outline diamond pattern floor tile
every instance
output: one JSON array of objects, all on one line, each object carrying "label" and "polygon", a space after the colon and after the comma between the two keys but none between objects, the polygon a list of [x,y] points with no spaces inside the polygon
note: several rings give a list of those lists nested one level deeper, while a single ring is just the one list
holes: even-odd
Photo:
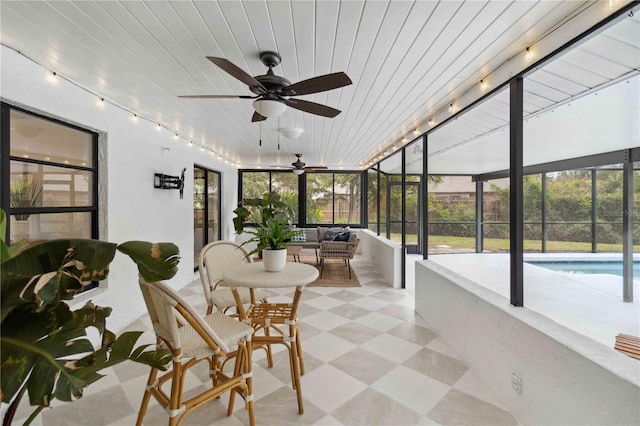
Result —
[{"label": "diamond pattern floor tile", "polygon": [[[305,289],[298,313],[306,373],[301,377],[305,411],[303,415],[298,414],[296,394],[292,388],[287,350],[281,345],[274,345],[274,367],[268,368],[264,351],[254,352],[254,395],[256,423],[262,425],[416,425],[514,424],[518,423],[478,377],[470,371],[454,352],[414,311],[412,293],[406,290],[389,288],[370,264],[357,258],[351,263],[363,287],[313,287]],[[70,404],[53,401],[56,408],[46,410],[37,417],[33,424],[47,426],[80,424],[116,426],[134,424],[149,371],[147,366],[127,362],[106,370],[107,377],[89,387],[84,398]],[[240,426],[248,424],[248,416],[241,398],[237,398],[232,416],[226,417],[228,395],[206,404],[186,418],[184,425]],[[209,383],[206,365],[198,365],[189,372],[185,385],[189,393],[204,389]],[[199,280],[195,280],[179,292],[204,312],[205,305]],[[167,424],[167,413],[152,399],[144,425]],[[125,330],[147,330],[139,341],[153,343],[155,339],[148,316],[143,316]],[[290,302],[293,289],[274,289],[269,291],[271,302]],[[21,424],[31,412],[27,404],[21,404],[14,424]]]}]

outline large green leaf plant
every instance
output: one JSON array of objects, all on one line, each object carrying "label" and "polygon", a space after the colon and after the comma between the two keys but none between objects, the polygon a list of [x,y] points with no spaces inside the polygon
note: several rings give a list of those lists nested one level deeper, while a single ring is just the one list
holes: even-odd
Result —
[{"label": "large green leaf plant", "polygon": [[[176,274],[179,255],[178,247],[171,243],[155,243],[132,241],[118,245],[104,241],[81,239],[60,239],[31,244],[23,242],[8,247],[5,242],[6,214],[0,208],[1,348],[0,394],[2,402],[10,404],[3,420],[4,425],[11,424],[18,405],[26,390],[31,405],[37,407],[24,424],[30,424],[42,409],[49,406],[52,400],[70,401],[81,397],[84,388],[102,377],[99,371],[129,359],[166,370],[171,359],[169,352],[151,345],[135,346],[142,332],[125,332],[118,337],[106,327],[106,319],[113,309],[94,305],[90,301],[80,308],[73,311],[66,302],[91,282],[103,280],[108,276],[110,264],[117,250],[129,256],[137,264],[140,277],[150,282],[172,278]],[[101,340],[100,347],[96,349],[87,336],[86,330],[91,326],[99,332]]]},{"label": "large green leaf plant", "polygon": [[269,192],[258,198],[244,199],[241,204],[233,211],[236,215],[233,220],[235,230],[239,234],[245,233],[254,235],[242,245],[255,242],[258,246],[248,253],[249,256],[267,249],[275,250],[286,248],[286,243],[292,240],[300,231],[293,230],[287,226],[293,216],[293,212],[277,192]]}]

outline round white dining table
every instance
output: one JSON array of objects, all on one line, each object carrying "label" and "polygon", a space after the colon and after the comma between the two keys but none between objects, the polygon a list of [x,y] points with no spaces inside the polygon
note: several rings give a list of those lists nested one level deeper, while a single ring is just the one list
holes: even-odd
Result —
[{"label": "round white dining table", "polygon": [[227,285],[232,288],[238,287],[257,288],[271,288],[302,287],[316,280],[319,276],[319,272],[317,268],[311,265],[295,262],[287,262],[285,267],[282,271],[276,272],[270,272],[266,271],[263,262],[255,262],[253,263],[245,263],[224,273],[223,279]]}]

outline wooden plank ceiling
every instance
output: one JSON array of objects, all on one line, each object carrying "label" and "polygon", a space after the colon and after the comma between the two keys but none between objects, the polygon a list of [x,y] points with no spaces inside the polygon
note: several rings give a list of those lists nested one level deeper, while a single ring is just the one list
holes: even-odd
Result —
[{"label": "wooden plank ceiling", "polygon": [[[1,42],[102,96],[213,149],[242,167],[289,165],[298,152],[308,164],[357,169],[391,141],[412,133],[434,111],[448,103],[452,94],[465,92],[487,74],[556,26],[582,6],[584,2],[538,1],[262,1],[1,1]],[[259,59],[259,51],[279,51],[283,62],[273,71],[293,82],[332,72],[345,71],[353,82],[352,86],[300,98],[341,109],[342,113],[332,120],[289,109],[279,119],[268,119],[261,126],[250,121],[253,111],[250,99],[179,100],[178,95],[203,94],[251,94],[246,86],[209,62],[204,56],[224,57],[255,77],[267,71]],[[532,113],[612,77],[569,57],[530,78],[527,111]],[[476,113],[452,138],[454,144],[505,124],[499,96]],[[301,127],[306,131],[298,140],[289,140],[279,135],[278,128]],[[600,43],[574,55],[604,55],[608,48]],[[639,55],[636,48],[625,47],[627,55]],[[618,75],[626,70],[629,64],[621,63]],[[575,68],[583,70],[576,78]]]}]

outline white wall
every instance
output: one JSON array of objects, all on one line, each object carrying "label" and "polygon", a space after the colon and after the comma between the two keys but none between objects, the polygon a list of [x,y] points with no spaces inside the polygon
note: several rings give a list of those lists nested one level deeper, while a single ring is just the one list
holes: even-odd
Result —
[{"label": "white wall", "polygon": [[[640,420],[640,370],[638,362],[565,327],[550,319],[524,307],[514,308],[505,297],[464,277],[433,261],[416,261],[416,282],[415,295],[416,311],[452,348],[492,390],[510,412],[524,424],[557,425],[618,425],[638,424]],[[518,394],[512,389],[511,380],[513,371],[522,377],[522,393]]]},{"label": "white wall", "polygon": [[[231,238],[233,210],[237,203],[237,170],[198,148],[190,147],[184,139],[174,140],[174,134],[165,129],[157,131],[157,125],[141,118],[134,122],[131,114],[107,103],[100,107],[96,105],[97,97],[61,78],[57,78],[55,84],[50,81],[51,73],[14,51],[2,46],[0,96],[4,102],[100,133],[100,183],[99,200],[101,212],[100,239],[120,243],[130,240],[169,241],[179,245],[182,258],[178,274],[169,283],[175,288],[181,288],[193,280],[193,166],[197,164],[222,173],[223,186],[222,193],[223,238]],[[128,257],[118,253],[112,265],[109,281],[88,296],[96,303],[111,306],[115,309],[109,320],[109,327],[117,331],[146,311],[137,284],[137,270]],[[182,168],[186,168],[184,198],[180,200],[178,190],[153,189],[153,176],[156,172],[179,176]],[[172,117],[165,117],[168,123]]]},{"label": "white wall", "polygon": [[389,285],[395,288],[402,288],[401,275],[402,250],[401,245],[379,236],[367,229],[360,229],[358,235],[361,242],[359,248],[362,255],[370,263]]}]

